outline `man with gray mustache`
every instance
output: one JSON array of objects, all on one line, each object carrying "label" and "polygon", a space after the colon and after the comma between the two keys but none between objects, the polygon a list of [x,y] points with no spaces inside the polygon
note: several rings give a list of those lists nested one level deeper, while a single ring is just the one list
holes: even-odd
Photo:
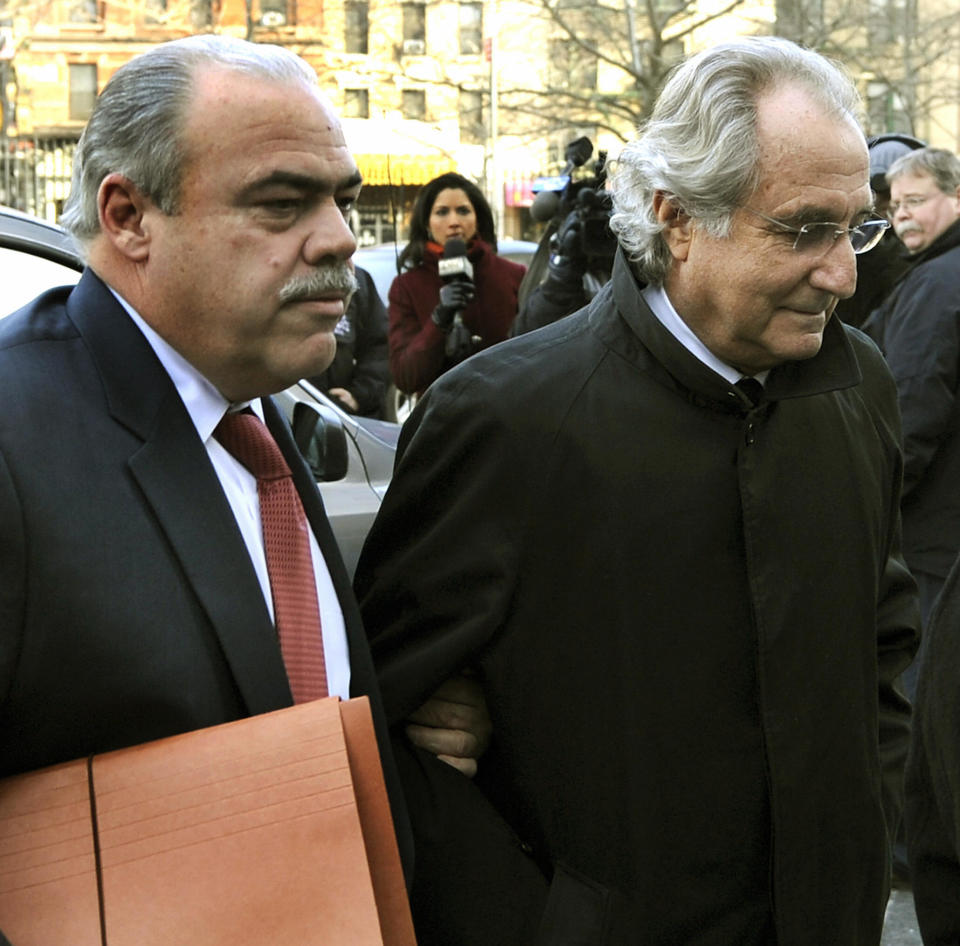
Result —
[{"label": "man with gray mustache", "polygon": [[343,296],[346,301],[345,307],[349,305],[349,299],[357,289],[357,280],[352,269],[347,263],[337,262],[318,265],[313,271],[301,276],[293,276],[281,287],[278,294],[281,301],[287,303],[308,300],[326,295]]},{"label": "man with gray mustache", "polygon": [[[910,152],[896,161],[886,174],[891,196],[887,213],[897,235],[911,255],[912,269],[870,318],[868,331],[882,349],[896,382],[902,418],[905,460],[902,503],[904,556],[919,586],[923,618],[925,625],[960,547],[960,497],[955,486],[960,478],[960,401],[956,395],[960,364],[960,160],[949,150],[927,147]],[[914,697],[919,659],[903,677],[909,697]]]},{"label": "man with gray mustache", "polygon": [[[362,183],[339,122],[308,63],[283,48],[205,34],[158,45],[122,66],[103,89],[76,152],[73,186],[62,219],[88,263],[77,286],[50,290],[0,323],[0,396],[7,405],[0,432],[0,777],[275,710],[322,696],[369,696],[381,741],[381,754],[402,855],[409,870],[410,845],[369,651],[356,603],[315,483],[271,394],[325,369],[335,354],[334,330],[356,285],[350,259],[357,245],[346,219]],[[286,558],[302,564],[297,596],[308,616],[286,622],[288,596],[277,593],[290,567],[274,568],[267,502],[262,511],[254,461],[237,446],[237,428],[271,458],[271,477],[294,484],[274,505],[299,513],[293,531],[304,541]],[[453,733],[444,755],[462,756],[462,733]],[[284,627],[297,626],[296,648],[287,646]]]},{"label": "man with gray mustache", "polygon": [[915,707],[906,777],[905,824],[910,872],[920,930],[926,946],[960,942],[960,832],[960,755],[958,739],[960,659],[960,571],[955,563],[960,546],[960,498],[957,487],[960,470],[960,402],[957,392],[960,375],[960,160],[950,151],[925,147],[898,160],[886,175],[891,184],[890,220],[916,263],[893,297],[871,317],[881,330],[878,338],[896,381],[903,420],[905,463],[902,510],[905,557],[919,584],[924,622],[924,640],[906,687]]}]

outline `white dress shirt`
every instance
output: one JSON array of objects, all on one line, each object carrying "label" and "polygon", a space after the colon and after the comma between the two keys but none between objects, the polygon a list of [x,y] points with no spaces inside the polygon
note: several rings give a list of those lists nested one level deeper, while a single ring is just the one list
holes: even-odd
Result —
[{"label": "white dress shirt", "polygon": [[[150,344],[177,390],[205,447],[237,522],[259,582],[270,617],[274,621],[274,609],[266,562],[256,478],[213,437],[213,432],[227,411],[247,406],[230,404],[202,374],[153,330],[119,294],[111,290]],[[310,530],[310,545],[320,609],[324,653],[329,694],[349,698],[350,674],[349,655],[344,618],[329,572],[315,536]],[[262,403],[258,399],[248,405],[263,421]]]},{"label": "white dress shirt", "polygon": [[765,370],[750,376],[745,375],[739,370],[717,358],[703,343],[676,311],[665,291],[662,287],[646,286],[641,291],[642,296],[654,314],[664,327],[692,354],[700,361],[732,384],[744,377],[753,377],[762,384],[765,382],[770,370]]}]

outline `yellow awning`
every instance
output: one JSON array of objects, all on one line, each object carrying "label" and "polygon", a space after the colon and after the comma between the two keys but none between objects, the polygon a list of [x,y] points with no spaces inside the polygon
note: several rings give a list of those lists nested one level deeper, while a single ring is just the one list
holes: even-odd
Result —
[{"label": "yellow awning", "polygon": [[354,156],[366,186],[394,185],[424,185],[441,174],[456,170],[456,163],[451,159],[444,156],[373,154],[360,154]]}]

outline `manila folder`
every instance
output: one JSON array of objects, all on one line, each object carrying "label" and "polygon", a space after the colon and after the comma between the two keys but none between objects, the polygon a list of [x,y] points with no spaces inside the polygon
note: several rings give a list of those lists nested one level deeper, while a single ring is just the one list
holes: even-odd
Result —
[{"label": "manila folder", "polygon": [[0,928],[14,946],[190,946],[235,946],[238,942],[265,946],[416,946],[368,701],[363,697],[344,702],[328,698],[10,778],[0,781]]}]

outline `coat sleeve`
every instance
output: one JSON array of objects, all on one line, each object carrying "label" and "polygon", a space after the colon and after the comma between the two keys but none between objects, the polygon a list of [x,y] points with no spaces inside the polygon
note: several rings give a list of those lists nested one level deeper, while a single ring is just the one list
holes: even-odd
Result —
[{"label": "coat sleeve", "polygon": [[446,335],[429,317],[440,296],[428,300],[421,288],[422,276],[412,270],[395,278],[388,293],[388,330],[390,370],[396,387],[407,394],[422,392],[442,373],[444,366]]},{"label": "coat sleeve", "polygon": [[[501,461],[509,452],[509,439],[488,412],[458,410],[458,402],[481,403],[475,392],[466,398],[459,380],[467,373],[458,369],[432,387],[405,424],[401,438],[396,473],[358,564],[355,584],[376,664],[414,832],[417,864],[411,897],[420,946],[455,943],[459,946],[532,943],[547,894],[548,881],[513,830],[475,783],[444,763],[411,748],[403,734],[403,721],[442,681],[466,667],[479,668],[485,646],[499,631],[513,595],[522,521],[521,490],[515,488],[523,473]],[[495,734],[498,723],[495,706],[491,706]]]},{"label": "coat sleeve", "polygon": [[895,836],[903,806],[903,775],[910,734],[911,706],[900,686],[900,676],[911,663],[917,648],[920,620],[915,583],[901,556],[897,553],[890,556],[882,580],[877,619],[879,696],[879,747],[882,776],[882,802],[890,836]]},{"label": "coat sleeve", "polygon": [[903,493],[906,497],[919,483],[954,419],[960,357],[960,286],[955,281],[948,285],[938,273],[918,269],[898,294],[895,308],[887,320],[884,352],[897,386],[902,421],[905,465]]},{"label": "coat sleeve", "polygon": [[360,286],[358,290],[358,317],[354,352],[355,364],[350,389],[358,403],[360,414],[378,416],[381,412],[390,376],[388,358],[386,309],[368,272],[357,269],[357,276]]},{"label": "coat sleeve", "polygon": [[887,531],[884,566],[879,577],[876,626],[877,642],[879,745],[882,780],[882,802],[890,836],[895,836],[903,808],[903,773],[909,743],[911,707],[901,688],[900,676],[915,657],[919,641],[920,615],[916,585],[902,555],[900,506],[903,464],[897,392],[885,363],[874,345],[862,350],[865,396],[871,405],[875,422],[890,450],[889,495],[886,512]]},{"label": "coat sleeve", "polygon": [[570,285],[559,282],[551,282],[548,277],[548,281],[535,288],[530,294],[518,313],[511,329],[511,337],[523,334],[545,326],[578,310],[588,303],[581,281],[579,285],[575,284]]},{"label": "coat sleeve", "polygon": [[914,898],[921,932],[926,946],[946,946],[960,941],[960,745],[957,736],[960,726],[960,637],[957,632],[960,621],[960,569],[955,565],[947,581],[923,644],[915,720],[907,766],[905,819]]}]

